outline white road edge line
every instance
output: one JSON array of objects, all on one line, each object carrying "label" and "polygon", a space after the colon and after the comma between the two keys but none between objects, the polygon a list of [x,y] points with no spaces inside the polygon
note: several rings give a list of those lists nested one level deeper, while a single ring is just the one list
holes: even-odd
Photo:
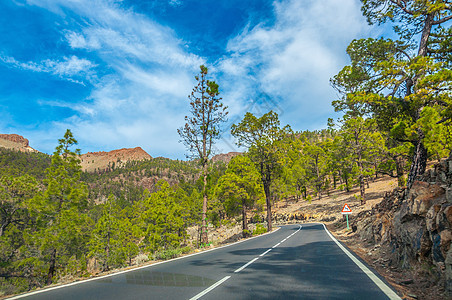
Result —
[{"label": "white road edge line", "polygon": [[206,289],[194,296],[195,297],[190,298],[190,300],[196,300],[200,298],[208,293],[212,290],[216,288],[216,287],[220,285],[231,277],[232,276],[227,276],[212,285]]},{"label": "white road edge line", "polygon": [[194,256],[224,248],[238,244],[244,242],[267,235],[274,233],[280,229],[280,227],[275,230],[271,232],[264,233],[264,234],[242,240],[226,245],[187,255],[168,260],[159,262],[152,264],[138,267],[106,275],[87,279],[73,282],[68,284],[65,284],[47,288],[40,290],[25,293],[14,296],[10,298],[5,298],[9,300],[19,299],[33,295],[42,293],[62,288],[84,283],[97,280],[114,276],[134,271],[155,266],[173,261],[182,259]]},{"label": "white road edge line", "polygon": [[278,246],[282,243],[278,243],[271,248],[274,248],[278,247]]},{"label": "white road edge line", "polygon": [[238,269],[233,272],[236,273],[237,273],[241,271],[251,264],[257,260],[258,260],[258,257],[255,258],[244,265]]},{"label": "white road edge line", "polygon": [[402,299],[390,288],[379,278],[353,255],[343,246],[339,243],[335,237],[331,234],[323,223],[319,223],[322,224],[325,230],[330,237],[348,257],[367,275],[391,300],[394,299]]},{"label": "white road edge line", "polygon": [[260,255],[259,256],[261,257],[265,255],[273,249],[269,249]]}]

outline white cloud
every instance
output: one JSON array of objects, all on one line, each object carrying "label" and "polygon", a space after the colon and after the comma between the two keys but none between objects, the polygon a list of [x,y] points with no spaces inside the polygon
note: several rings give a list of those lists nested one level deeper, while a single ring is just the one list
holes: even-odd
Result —
[{"label": "white cloud", "polygon": [[[229,53],[218,63],[217,68],[223,72],[225,80],[237,82],[250,87],[241,89],[249,94],[242,95],[244,109],[250,100],[256,100],[262,92],[273,99],[274,103],[267,103],[269,107],[281,112],[281,118],[299,130],[316,129],[325,125],[327,116],[332,114],[331,102],[335,95],[333,90],[329,85],[329,81],[347,62],[345,48],[352,39],[364,34],[368,29],[364,19],[361,15],[359,0],[343,1],[336,0],[314,1],[290,1],[274,1],[275,21],[273,25],[260,24],[252,28],[247,27],[238,35],[230,40],[227,47]],[[239,97],[233,87],[225,92],[225,98]]]},{"label": "white cloud", "polygon": [[[141,146],[153,156],[163,155],[182,158],[185,151],[184,146],[178,142],[177,128],[183,125],[189,107],[187,97],[194,84],[193,76],[206,60],[187,51],[186,42],[177,37],[172,29],[161,25],[147,17],[123,6],[123,2],[110,0],[27,0],[28,5],[37,5],[64,17],[72,11],[84,21],[68,26],[63,34],[66,42],[77,55],[49,61],[21,63],[10,57],[0,57],[3,62],[34,71],[48,72],[60,77],[80,79],[84,75],[97,78],[90,96],[71,108],[79,113],[70,118],[53,123],[52,133],[57,139],[66,128],[73,129],[83,151],[111,150],[117,148]],[[280,113],[283,125],[290,123],[296,129],[317,129],[326,123],[326,116],[332,113],[331,102],[334,98],[334,91],[329,86],[329,81],[347,62],[345,50],[349,42],[363,34],[367,26],[360,12],[360,0],[304,0],[274,1],[275,20],[273,24],[263,23],[254,27],[246,26],[237,37],[231,38],[227,46],[228,53],[209,68],[211,74],[216,73],[223,99],[230,111],[229,124],[240,121],[247,109],[257,113],[273,108]],[[217,147],[231,152],[234,143],[225,139]],[[97,67],[90,61],[79,57],[85,51],[88,57],[96,56]],[[175,6],[183,4],[181,0],[168,0],[170,4]],[[49,101],[46,105],[59,105]]]},{"label": "white cloud", "polygon": [[4,56],[0,56],[0,60],[9,65],[15,68],[36,72],[40,72],[49,73],[65,79],[83,84],[83,82],[78,81],[72,78],[82,76],[85,78],[90,78],[87,75],[91,74],[93,68],[97,66],[90,61],[86,59],[73,56],[69,58],[65,57],[61,60],[55,60],[47,59],[42,61],[38,63],[34,62],[23,62],[17,61],[14,57]]},{"label": "white cloud", "polygon": [[[64,128],[71,128],[78,139],[83,152],[90,151],[111,150],[117,148],[141,146],[152,155],[167,155],[173,157],[183,158],[184,146],[178,142],[177,128],[183,125],[185,112],[189,105],[187,97],[194,85],[194,77],[205,60],[186,51],[185,43],[177,37],[171,29],[161,25],[145,16],[128,9],[123,8],[119,2],[96,0],[28,0],[29,4],[37,5],[63,16],[70,11],[85,20],[75,27],[68,26],[64,32],[64,37],[69,46],[75,51],[84,51],[96,56],[101,63],[98,70],[105,66],[107,76],[99,71],[96,75],[100,78],[94,84],[94,88],[88,98],[70,107],[78,113],[65,120],[61,120],[53,124],[54,131],[60,131]],[[51,66],[59,74],[69,74],[83,67],[83,62],[68,59],[65,66]],[[46,102],[47,105],[62,106],[58,103]]]}]

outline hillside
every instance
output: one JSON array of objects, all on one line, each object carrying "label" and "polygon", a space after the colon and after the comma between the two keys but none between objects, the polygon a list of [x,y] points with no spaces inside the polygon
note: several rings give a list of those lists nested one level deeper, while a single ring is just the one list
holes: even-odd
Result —
[{"label": "hillside", "polygon": [[81,155],[81,166],[84,171],[93,172],[97,170],[101,171],[105,170],[110,167],[120,167],[124,166],[127,162],[132,161],[139,161],[148,160],[152,158],[151,156],[140,147],[133,148],[125,148],[117,150],[106,152],[103,151],[99,152],[90,152]]}]

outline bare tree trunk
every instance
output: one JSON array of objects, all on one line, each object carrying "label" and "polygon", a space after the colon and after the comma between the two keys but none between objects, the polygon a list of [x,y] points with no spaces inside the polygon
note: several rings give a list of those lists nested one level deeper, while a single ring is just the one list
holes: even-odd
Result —
[{"label": "bare tree trunk", "polygon": [[204,183],[203,188],[203,203],[202,218],[202,222],[201,231],[202,229],[201,236],[201,243],[206,244],[208,243],[207,222],[207,171],[207,163],[204,163],[203,170]]}]

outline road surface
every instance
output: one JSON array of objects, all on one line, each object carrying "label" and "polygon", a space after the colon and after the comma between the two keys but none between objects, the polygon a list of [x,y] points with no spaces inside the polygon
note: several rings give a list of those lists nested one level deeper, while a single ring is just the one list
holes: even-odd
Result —
[{"label": "road surface", "polygon": [[401,299],[372,272],[367,269],[355,257],[344,252],[343,247],[331,237],[322,224],[285,225],[276,232],[217,249],[158,264],[65,286],[19,296],[28,299],[168,299],[354,299]]}]

